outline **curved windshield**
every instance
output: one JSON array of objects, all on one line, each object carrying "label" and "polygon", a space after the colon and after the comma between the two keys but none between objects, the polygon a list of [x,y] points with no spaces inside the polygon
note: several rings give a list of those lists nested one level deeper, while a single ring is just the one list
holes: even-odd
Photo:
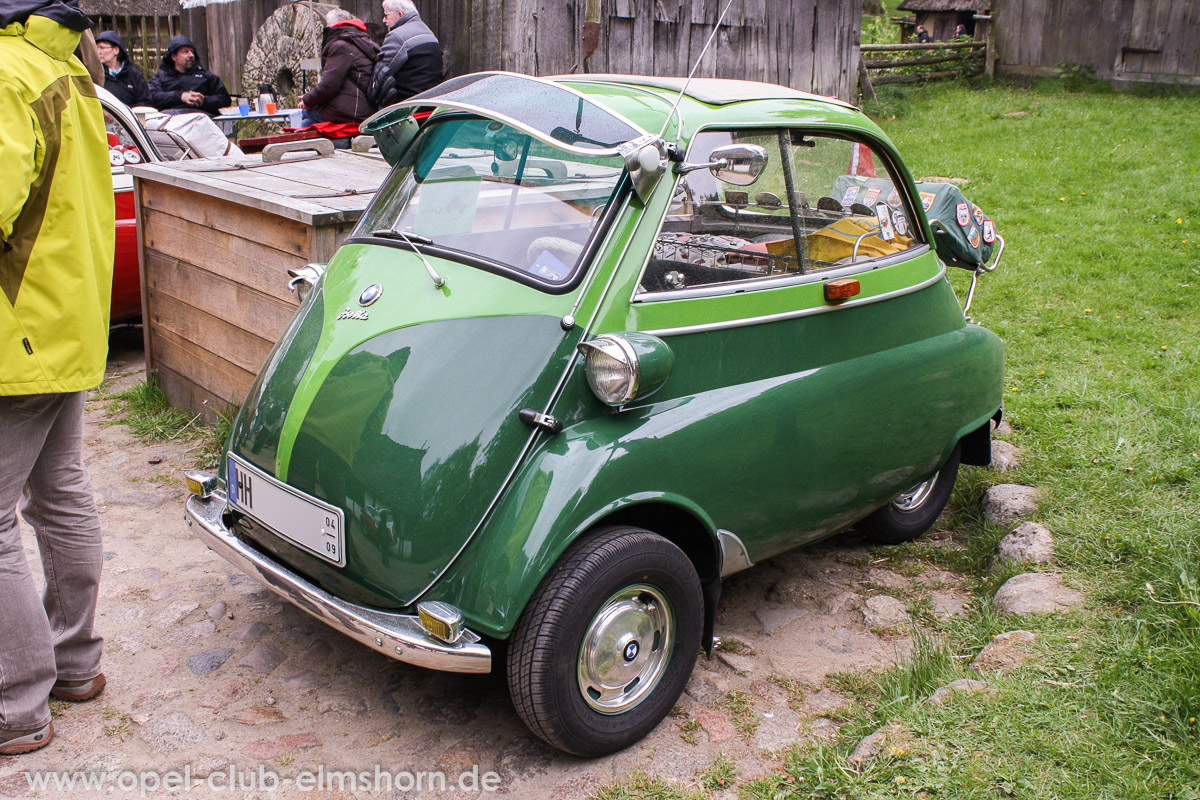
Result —
[{"label": "curved windshield", "polygon": [[585,248],[613,198],[625,168],[620,156],[587,157],[558,150],[500,122],[476,117],[459,117],[432,121],[399,167],[393,171],[362,218],[354,235],[390,239],[430,253],[555,285],[569,282],[579,267]]}]

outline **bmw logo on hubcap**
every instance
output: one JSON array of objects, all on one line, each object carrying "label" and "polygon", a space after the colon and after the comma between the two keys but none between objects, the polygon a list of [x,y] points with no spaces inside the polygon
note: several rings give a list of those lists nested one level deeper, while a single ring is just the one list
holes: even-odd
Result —
[{"label": "bmw logo on hubcap", "polygon": [[361,293],[358,299],[359,305],[365,307],[370,305],[374,302],[381,296],[383,289],[381,285],[377,283],[369,286]]},{"label": "bmw logo on hubcap", "polygon": [[639,651],[639,645],[637,641],[631,641],[625,646],[623,655],[626,662],[632,662],[637,658]]}]

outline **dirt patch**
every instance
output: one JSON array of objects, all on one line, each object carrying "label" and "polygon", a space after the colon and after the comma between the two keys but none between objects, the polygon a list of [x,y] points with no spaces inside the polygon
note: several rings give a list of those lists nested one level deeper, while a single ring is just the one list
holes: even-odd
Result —
[{"label": "dirt patch", "polygon": [[[821,686],[827,674],[890,664],[911,646],[906,635],[868,629],[862,617],[862,601],[910,582],[872,566],[869,549],[851,535],[773,559],[726,580],[717,629],[729,646],[701,660],[677,710],[640,744],[614,756],[586,761],[553,751],[527,732],[511,706],[502,675],[468,676],[431,672],[397,663],[349,641],[267,592],[196,541],[182,520],[185,491],[175,480],[195,459],[195,443],[143,444],[121,425],[107,425],[106,403],[90,402],[85,426],[85,453],[101,513],[106,561],[97,626],[106,639],[107,690],[94,702],[56,708],[57,739],[42,751],[0,761],[0,795],[29,796],[25,771],[104,772],[113,786],[120,771],[185,771],[199,787],[159,794],[200,798],[230,796],[207,783],[221,773],[244,778],[261,767],[282,782],[302,780],[309,772],[352,771],[370,785],[351,785],[345,775],[324,797],[480,797],[486,772],[495,772],[498,792],[523,799],[585,797],[596,787],[640,771],[684,781],[700,774],[721,752],[736,763],[741,780],[773,769],[771,750],[836,733],[844,698]],[[141,335],[120,337],[110,357],[109,370],[117,387],[142,379]],[[446,791],[431,778],[417,787],[412,771],[444,772]],[[81,796],[49,785],[38,797]],[[32,531],[24,530],[30,561],[37,559]]]}]

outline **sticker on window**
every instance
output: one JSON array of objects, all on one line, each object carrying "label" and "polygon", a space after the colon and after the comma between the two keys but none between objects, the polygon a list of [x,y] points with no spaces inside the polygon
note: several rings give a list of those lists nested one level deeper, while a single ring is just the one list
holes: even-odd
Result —
[{"label": "sticker on window", "polygon": [[876,215],[880,225],[879,234],[884,241],[892,241],[895,237],[895,232],[893,228],[891,210],[886,204],[881,203],[876,206]]},{"label": "sticker on window", "polygon": [[892,214],[893,218],[893,222],[896,232],[901,236],[908,236],[909,227],[905,213],[899,209],[895,209]]},{"label": "sticker on window", "polygon": [[900,207],[900,198],[897,190],[894,187],[889,194],[886,202],[891,206],[896,207]]}]

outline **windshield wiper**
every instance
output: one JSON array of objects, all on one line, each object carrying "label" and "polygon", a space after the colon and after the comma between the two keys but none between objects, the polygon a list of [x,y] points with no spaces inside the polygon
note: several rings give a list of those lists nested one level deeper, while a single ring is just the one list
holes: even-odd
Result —
[{"label": "windshield wiper", "polygon": [[370,234],[375,237],[404,241],[409,243],[416,242],[428,245],[434,244],[433,240],[427,237],[414,233],[406,233],[392,228],[373,230]]},{"label": "windshield wiper", "polygon": [[425,245],[430,245],[434,244],[433,240],[415,233],[409,233],[391,228],[374,230],[371,235],[377,237],[403,241],[418,255],[436,288],[441,289],[447,281],[440,276],[424,254],[416,246],[415,241]]}]

